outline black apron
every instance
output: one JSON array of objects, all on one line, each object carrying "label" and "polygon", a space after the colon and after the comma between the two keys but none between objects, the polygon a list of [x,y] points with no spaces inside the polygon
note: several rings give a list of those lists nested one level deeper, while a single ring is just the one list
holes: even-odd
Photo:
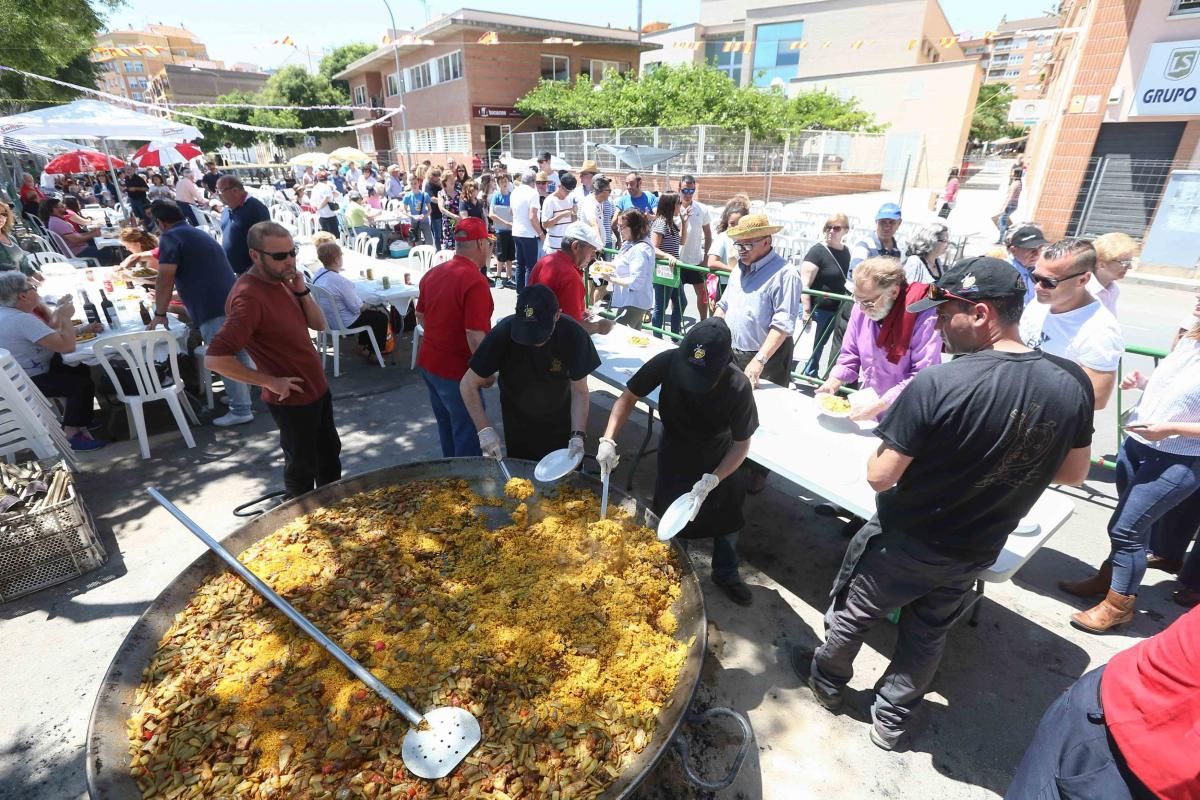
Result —
[{"label": "black apron", "polygon": [[534,348],[514,348],[516,356],[501,366],[499,377],[502,417],[505,436],[506,452],[509,457],[538,461],[548,453],[568,447],[571,428],[571,384],[565,357],[548,352],[548,365],[537,357],[543,354],[533,352]]},{"label": "black apron", "polygon": [[[713,473],[734,443],[728,428],[715,435],[702,431],[687,436],[671,435],[664,427],[657,456],[657,472],[652,506],[655,513],[661,516],[675,499],[687,493],[704,474]],[[678,535],[685,539],[711,538],[739,531],[744,525],[742,509],[746,493],[746,485],[743,473],[739,470],[724,480],[708,495],[697,516]],[[672,419],[672,389],[667,382],[660,389],[660,417]]]}]

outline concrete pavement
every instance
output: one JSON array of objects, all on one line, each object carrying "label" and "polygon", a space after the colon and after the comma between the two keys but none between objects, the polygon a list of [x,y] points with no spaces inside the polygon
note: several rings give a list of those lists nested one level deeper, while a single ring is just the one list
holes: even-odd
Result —
[{"label": "concrete pavement", "polygon": [[[828,590],[845,546],[837,523],[812,514],[813,498],[775,477],[763,494],[749,498],[741,552],[756,604],[750,610],[732,605],[709,581],[705,548],[694,550],[713,626],[701,702],[733,706],[750,714],[756,743],[736,783],[719,797],[751,800],[831,797],[986,798],[1001,796],[1044,708],[1077,677],[1133,643],[1161,630],[1182,612],[1168,600],[1172,581],[1161,573],[1149,572],[1134,622],[1107,638],[1086,635],[1068,626],[1066,617],[1080,606],[1056,590],[1056,580],[1084,576],[1107,552],[1105,525],[1115,500],[1111,473],[1097,470],[1084,490],[1068,490],[1078,501],[1074,517],[1011,583],[988,587],[979,627],[956,627],[911,752],[886,754],[869,743],[865,723],[871,690],[893,647],[895,629],[885,623],[870,636],[859,660],[847,711],[835,717],[817,706],[788,666],[785,649],[792,643],[812,646],[821,634]],[[0,606],[0,698],[0,798],[7,800],[61,800],[85,796],[83,747],[91,705],[104,670],[134,619],[203,548],[145,496],[143,486],[156,485],[218,538],[237,526],[232,507],[280,483],[275,427],[261,407],[254,424],[234,429],[198,428],[196,450],[185,449],[176,431],[164,424],[152,443],[155,458],[142,462],[133,443],[125,441],[85,457],[80,483],[111,556],[104,568],[83,578]],[[351,359],[342,377],[332,381],[346,474],[438,456],[437,436],[424,385],[408,368],[408,338],[395,351],[396,365],[381,371]],[[1182,294],[1131,286],[1123,301],[1149,341],[1163,336],[1164,304],[1185,304]],[[695,797],[680,779],[676,755],[670,753],[642,792],[644,799]],[[693,731],[699,768],[719,772],[732,747],[721,731]],[[593,449],[613,398],[607,389],[595,382],[588,440]],[[648,499],[653,487],[654,459],[650,455],[635,475],[635,494]],[[640,440],[644,417],[638,412],[620,439],[621,452],[630,454]],[[497,316],[512,311],[513,292],[498,291]],[[613,480],[622,485],[632,459],[626,457]]]}]

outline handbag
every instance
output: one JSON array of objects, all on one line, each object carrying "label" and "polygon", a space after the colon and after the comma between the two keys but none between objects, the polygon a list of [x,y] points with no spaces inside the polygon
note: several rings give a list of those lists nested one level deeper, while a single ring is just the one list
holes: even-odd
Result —
[{"label": "handbag", "polygon": [[340,207],[338,203],[334,201],[329,201],[326,205],[327,208],[332,211],[337,211]]}]

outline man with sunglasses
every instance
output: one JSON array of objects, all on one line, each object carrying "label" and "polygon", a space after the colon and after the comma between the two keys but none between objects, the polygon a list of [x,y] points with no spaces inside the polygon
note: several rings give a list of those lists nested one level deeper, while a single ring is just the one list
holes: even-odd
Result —
[{"label": "man with sunglasses", "polygon": [[1018,332],[1025,284],[1005,261],[985,256],[960,260],[929,288],[927,297],[907,307],[913,314],[937,307],[937,327],[948,351],[962,356],[920,371],[909,384],[875,430],[882,444],[867,462],[867,481],[877,493],[877,514],[853,537],[831,592],[832,604],[826,614],[826,641],[812,654],[793,647],[791,663],[825,709],[837,711],[853,672],[853,663],[868,632],[894,609],[901,609],[895,653],[878,686],[872,710],[871,742],[885,750],[899,749],[912,726],[912,717],[934,680],[950,629],[965,609],[978,575],[996,561],[1011,533],[1050,483],[1082,484],[1089,467],[1093,417],[1092,386],[1076,364],[1026,347]]},{"label": "man with sunglasses", "polygon": [[[680,248],[679,260],[686,264],[702,265],[712,244],[711,212],[705,205],[696,200],[696,183],[694,175],[686,174],[680,177],[679,186],[680,204],[679,217],[686,220],[690,234]],[[691,284],[697,299],[699,319],[702,321],[708,317],[709,307],[709,297],[705,280],[707,276],[694,270],[682,270],[682,281]]]},{"label": "man with sunglasses", "polygon": [[1035,301],[1035,283],[1030,274],[1036,265],[1043,248],[1049,244],[1045,238],[1040,228],[1034,225],[1026,225],[1017,229],[1011,236],[1007,245],[1008,251],[1011,257],[1010,262],[1014,268],[1022,275],[1027,285],[1025,301],[1027,305]]},{"label": "man with sunglasses", "polygon": [[1036,301],[1027,305],[1021,320],[1020,335],[1026,345],[1069,360],[1081,366],[1093,385],[1096,411],[1105,408],[1113,392],[1118,367],[1124,351],[1123,333],[1115,317],[1087,289],[1098,260],[1092,243],[1078,239],[1065,239],[1051,245],[1042,252],[1031,276],[1035,285]]},{"label": "man with sunglasses", "polygon": [[[284,484],[288,497],[295,497],[341,478],[340,441],[334,421],[331,396],[320,358],[309,339],[309,330],[325,331],[326,319],[296,265],[297,249],[288,230],[276,222],[260,222],[251,228],[248,238],[253,266],[237,281],[226,303],[227,319],[209,346],[205,367],[228,378],[262,387],[262,398],[279,428],[284,460]],[[248,367],[235,356],[245,348],[254,359],[254,368]]]},{"label": "man with sunglasses", "polygon": [[[163,232],[159,241],[158,256],[159,263],[155,284],[155,312],[148,329],[168,326],[167,308],[173,294],[176,290],[205,342],[211,344],[226,319],[226,305],[236,277],[221,245],[209,234],[188,224],[181,209],[173,201],[157,200],[149,204],[149,214]],[[224,427],[251,423],[253,419],[249,386],[233,379],[225,381],[225,394],[230,408],[229,412],[213,420],[214,424]],[[236,355],[248,367],[251,363],[244,351]]]}]

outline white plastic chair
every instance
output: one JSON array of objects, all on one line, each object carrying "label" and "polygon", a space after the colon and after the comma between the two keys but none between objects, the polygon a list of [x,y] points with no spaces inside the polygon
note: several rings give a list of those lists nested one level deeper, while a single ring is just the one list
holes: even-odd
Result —
[{"label": "white plastic chair", "polygon": [[435,248],[430,245],[419,245],[411,248],[408,255],[408,263],[410,270],[418,274],[422,274],[429,269],[432,264],[432,260],[436,252]]},{"label": "white plastic chair", "polygon": [[301,213],[297,219],[297,236],[311,239],[317,231],[319,227],[315,215],[308,213]]},{"label": "white plastic chair", "polygon": [[78,464],[62,429],[56,409],[29,377],[7,350],[0,349],[0,454],[8,463],[14,463],[16,453],[29,449],[39,458],[52,458],[59,455],[75,470]]},{"label": "white plastic chair", "polygon": [[450,250],[439,250],[433,257],[429,268],[435,267],[443,263],[450,261],[454,256],[454,251]]},{"label": "white plastic chair", "polygon": [[[381,368],[385,367],[380,348],[372,328],[368,325],[351,328],[333,328],[334,322],[341,323],[336,314],[326,314],[326,330],[317,332],[317,348],[321,351],[322,365],[324,369],[327,353],[327,341],[332,340],[334,371],[334,377],[340,377],[340,341],[343,336],[354,336],[363,332],[367,333],[372,349]],[[337,309],[333,296],[321,286],[309,284],[322,308]]]},{"label": "white plastic chair", "polygon": [[[377,253],[379,242],[379,240],[375,238],[370,238],[365,242],[363,243],[362,254],[372,259],[377,258]],[[367,236],[367,234],[359,234],[363,236]]]},{"label": "white plastic chair", "polygon": [[[125,403],[131,433],[136,431],[142,458],[149,459],[150,451],[144,416],[144,404],[160,399],[166,401],[189,448],[195,448],[195,442],[187,421],[198,425],[199,421],[185,394],[185,387],[179,373],[178,362],[178,345],[173,333],[163,330],[135,332],[105,339],[94,347],[94,352],[113,385],[117,398]],[[128,368],[136,389],[136,394],[128,394],[122,386],[115,370],[109,359],[114,356],[120,357]],[[166,347],[172,381],[172,385],[164,385],[157,372],[155,354],[160,345]]]},{"label": "white plastic chair", "polygon": [[67,257],[55,252],[42,251],[28,254],[29,261],[45,275],[56,274],[74,275],[76,268]]},{"label": "white plastic chair", "polygon": [[423,325],[417,323],[414,328],[413,334],[412,349],[410,365],[410,370],[415,370],[417,362],[420,340],[424,333]]},{"label": "white plastic chair", "polygon": [[98,259],[90,257],[76,256],[67,243],[60,235],[53,231],[47,231],[47,237],[51,245],[53,250],[63,255],[73,263],[78,263],[82,262],[86,267],[98,268],[102,267]]},{"label": "white plastic chair", "polygon": [[205,358],[207,351],[207,345],[202,345],[193,349],[192,353],[193,357],[196,361],[198,381],[205,394],[205,401],[206,409],[210,411],[214,409],[214,397],[212,385],[212,374],[205,364]]},{"label": "white plastic chair", "polygon": [[361,232],[355,235],[354,235],[352,248],[354,252],[362,254],[365,253],[366,242],[370,239],[369,233]]}]

